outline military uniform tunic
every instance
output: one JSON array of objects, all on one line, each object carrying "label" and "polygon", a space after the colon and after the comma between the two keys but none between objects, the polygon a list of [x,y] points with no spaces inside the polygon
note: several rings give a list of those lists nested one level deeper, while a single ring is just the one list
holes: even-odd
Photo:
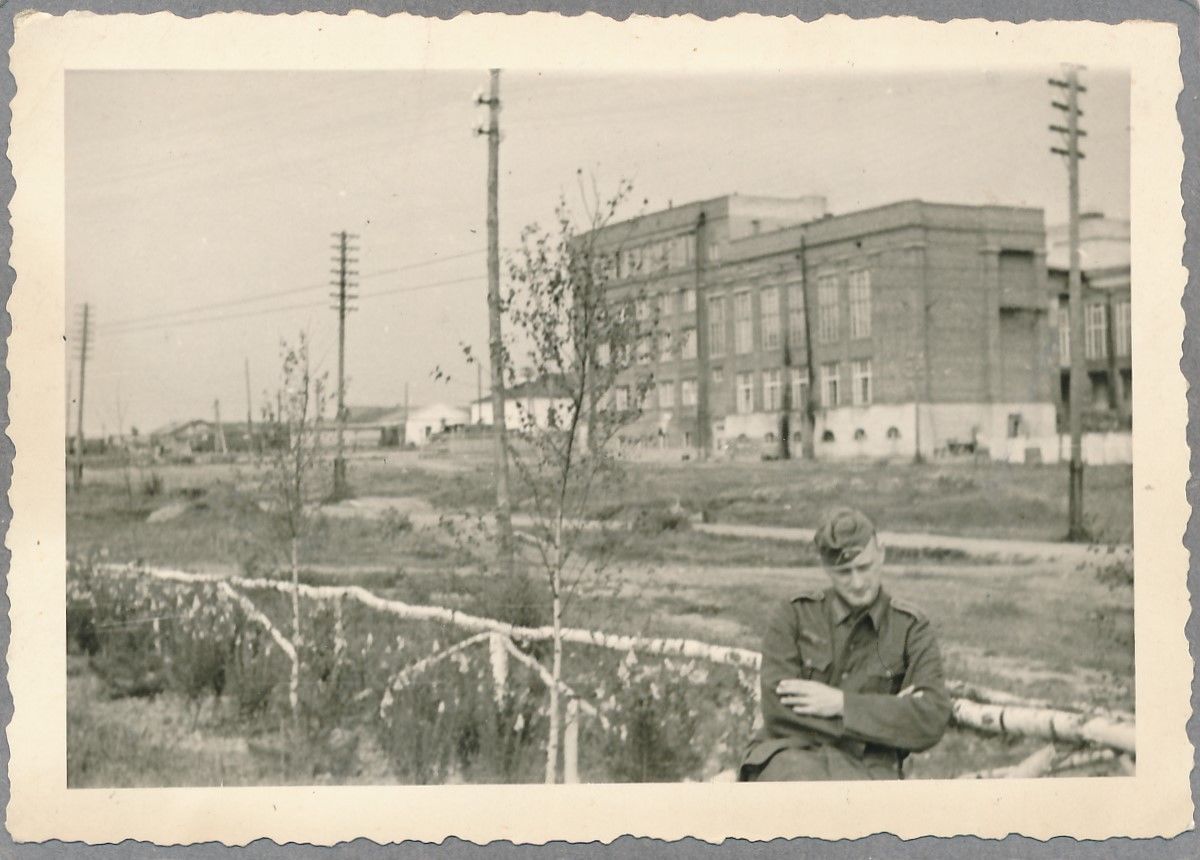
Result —
[{"label": "military uniform tunic", "polygon": [[[742,780],[781,780],[899,778],[904,757],[910,752],[928,749],[941,739],[950,717],[950,702],[945,688],[940,652],[927,618],[908,603],[892,598],[881,589],[871,606],[855,612],[831,589],[810,591],[779,607],[769,623],[764,637],[761,674],[763,727],[749,748],[739,774]],[[781,703],[776,688],[781,680],[798,678],[821,682],[844,691],[844,714],[833,718],[798,715]]]}]

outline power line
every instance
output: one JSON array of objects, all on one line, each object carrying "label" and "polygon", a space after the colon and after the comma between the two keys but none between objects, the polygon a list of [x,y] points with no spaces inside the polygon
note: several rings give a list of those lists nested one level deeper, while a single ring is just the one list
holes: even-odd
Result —
[{"label": "power line", "polygon": [[[272,298],[298,294],[326,288],[328,284],[322,283],[315,284],[238,298],[221,302],[209,303],[137,317],[115,320],[105,325],[106,329],[118,329],[137,324],[221,308],[250,304]],[[374,271],[362,275],[359,279],[368,279],[430,266],[443,262],[484,254],[487,249],[476,249],[468,251]]]},{"label": "power line", "polygon": [[[323,307],[327,300],[320,300],[266,308],[237,313],[221,314],[216,316],[133,325],[117,331],[109,332],[112,336],[137,333],[145,331],[160,331],[166,328],[212,323],[308,308]],[[438,287],[486,280],[483,276],[476,275],[459,278],[408,286],[375,291],[360,296],[359,300],[375,298],[396,294],[417,292]]]}]

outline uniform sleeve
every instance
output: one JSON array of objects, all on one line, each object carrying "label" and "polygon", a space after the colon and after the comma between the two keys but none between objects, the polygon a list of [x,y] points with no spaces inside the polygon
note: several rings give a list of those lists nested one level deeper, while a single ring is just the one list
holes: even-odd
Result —
[{"label": "uniform sleeve", "polygon": [[951,711],[950,700],[945,688],[941,655],[933,632],[927,620],[919,619],[910,630],[906,650],[908,661],[900,695],[864,693],[845,693],[843,721],[845,733],[860,740],[915,752],[930,748],[941,739],[948,724]]},{"label": "uniform sleeve", "polygon": [[764,732],[769,738],[791,737],[812,733],[838,738],[843,735],[842,718],[826,718],[797,715],[788,707],[781,704],[776,688],[780,680],[802,678],[802,658],[797,645],[798,637],[796,609],[789,603],[785,603],[770,617],[764,636],[760,676],[761,682],[761,702]]}]

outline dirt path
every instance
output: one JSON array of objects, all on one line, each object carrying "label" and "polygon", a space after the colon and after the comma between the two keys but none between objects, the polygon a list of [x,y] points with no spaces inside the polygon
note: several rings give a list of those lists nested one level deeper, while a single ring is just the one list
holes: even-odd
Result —
[{"label": "dirt path", "polygon": [[[1110,549],[1093,545],[1020,540],[988,539],[904,532],[882,532],[878,535],[885,546],[919,549],[940,549],[961,551],[971,556],[1034,559],[1053,561],[1080,562],[1098,559]],[[723,536],[797,542],[809,542],[813,539],[814,529],[736,524],[701,523],[693,525],[694,529],[703,533]],[[1128,557],[1132,552],[1132,546],[1121,545],[1113,548],[1113,553]]]}]

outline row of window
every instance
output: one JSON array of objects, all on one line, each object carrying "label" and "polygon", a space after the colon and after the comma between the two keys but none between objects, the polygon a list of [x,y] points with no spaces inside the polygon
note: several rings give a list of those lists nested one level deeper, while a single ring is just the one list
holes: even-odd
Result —
[{"label": "row of window", "polygon": [[[833,342],[839,340],[841,331],[838,277],[834,274],[819,277],[817,284],[817,342]],[[871,333],[871,288],[869,271],[859,270],[849,275],[849,334],[852,339],[868,338]],[[759,341],[763,350],[776,350],[782,347],[782,288],[772,286],[759,289]],[[748,290],[739,290],[732,294],[733,337],[732,348],[734,354],[745,355],[755,351],[752,293]],[[661,333],[658,349],[643,350],[639,356],[639,363],[648,364],[656,350],[664,362],[676,357],[693,360],[696,356],[695,327],[685,327],[680,330],[676,344],[670,331]],[[709,352],[716,359],[726,354],[730,346],[727,342],[726,295],[707,297]],[[788,337],[793,346],[803,345],[806,336],[805,303],[801,284],[788,285]],[[695,310],[695,290],[688,289],[657,296],[659,318],[664,319],[673,313],[692,314]],[[650,311],[649,300],[640,300],[637,306],[638,319],[648,319]]]},{"label": "row of window", "polygon": [[[618,279],[657,274],[662,272],[690,268],[695,264],[695,237],[689,233],[624,249],[612,255],[611,260],[605,263],[608,276]],[[709,263],[719,262],[719,247],[716,242],[709,242],[707,253]]]},{"label": "row of window", "polygon": [[[1085,358],[1089,360],[1104,359],[1108,357],[1109,343],[1108,305],[1103,302],[1092,302],[1084,305],[1085,340],[1084,345]],[[1130,300],[1115,302],[1112,337],[1116,357],[1130,356]],[[1069,304],[1063,299],[1058,306],[1058,326],[1060,360],[1063,365],[1069,364],[1070,344]]]},{"label": "row of window", "polygon": [[[850,362],[850,387],[848,399],[843,386],[842,363],[821,364],[819,378],[820,406],[835,407],[849,403],[862,406],[872,403],[872,362],[868,359]],[[759,411],[775,412],[783,408],[784,367],[758,371],[743,371],[735,374],[735,412],[743,414]],[[787,376],[793,408],[798,411],[805,407],[809,396],[807,374],[801,368],[790,368]],[[676,389],[674,380],[660,380],[655,387],[658,408],[666,410],[676,407]],[[679,406],[686,408],[697,406],[697,382],[695,378],[686,378],[679,381]],[[614,402],[618,409],[625,409],[628,402],[628,388],[617,387]],[[712,383],[718,386],[723,380],[722,368],[713,368]]]}]

